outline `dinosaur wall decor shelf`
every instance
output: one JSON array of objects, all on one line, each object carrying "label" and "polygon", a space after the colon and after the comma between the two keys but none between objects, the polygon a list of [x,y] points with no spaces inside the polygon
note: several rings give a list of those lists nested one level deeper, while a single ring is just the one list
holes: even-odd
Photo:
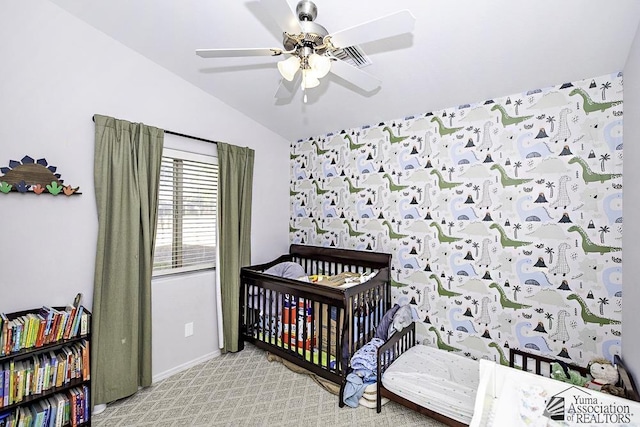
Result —
[{"label": "dinosaur wall decor shelf", "polygon": [[56,195],[60,194],[69,196],[81,194],[78,187],[73,187],[69,185],[65,185],[59,173],[56,173],[57,168],[48,164],[45,158],[35,160],[29,156],[24,156],[20,161],[10,160],[8,167],[0,167],[0,171],[3,175],[0,178],[0,193],[7,194],[12,192],[23,193],[30,193],[39,195],[45,193]]}]

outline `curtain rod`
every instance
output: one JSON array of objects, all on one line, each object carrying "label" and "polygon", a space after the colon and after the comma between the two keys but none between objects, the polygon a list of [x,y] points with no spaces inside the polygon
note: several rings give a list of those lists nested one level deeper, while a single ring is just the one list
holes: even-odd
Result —
[{"label": "curtain rod", "polygon": [[[217,144],[217,141],[215,141],[199,137],[189,135],[172,131],[163,129],[164,132],[173,135],[186,138],[197,140],[209,143]],[[92,120],[95,124],[95,119],[96,118],[92,117]]]}]

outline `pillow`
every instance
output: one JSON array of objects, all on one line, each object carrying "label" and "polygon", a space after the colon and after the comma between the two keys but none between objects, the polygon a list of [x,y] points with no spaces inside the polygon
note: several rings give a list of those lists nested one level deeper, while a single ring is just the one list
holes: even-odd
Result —
[{"label": "pillow", "polygon": [[306,275],[306,274],[303,268],[300,264],[293,262],[282,262],[271,267],[262,273],[290,279],[297,279],[301,277]]}]

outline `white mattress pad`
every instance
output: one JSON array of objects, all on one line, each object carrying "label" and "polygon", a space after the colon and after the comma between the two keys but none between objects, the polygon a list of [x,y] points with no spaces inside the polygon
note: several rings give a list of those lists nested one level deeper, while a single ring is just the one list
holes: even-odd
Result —
[{"label": "white mattress pad", "polygon": [[387,369],[383,375],[382,383],[386,389],[415,403],[454,419],[468,424],[473,414],[474,403],[479,381],[479,362],[457,354],[424,345],[416,345],[400,356]]}]

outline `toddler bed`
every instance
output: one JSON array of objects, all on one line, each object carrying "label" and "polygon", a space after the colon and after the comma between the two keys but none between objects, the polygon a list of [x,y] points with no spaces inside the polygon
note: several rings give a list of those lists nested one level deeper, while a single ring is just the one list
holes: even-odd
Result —
[{"label": "toddler bed", "polygon": [[[394,334],[378,348],[376,406],[377,412],[381,411],[383,398],[393,401],[451,426],[480,425],[490,425],[490,415],[496,413],[495,406],[504,412],[516,411],[511,404],[495,403],[508,387],[503,384],[522,384],[528,381],[533,385],[540,383],[551,386],[552,390],[566,390],[570,384],[548,378],[552,359],[514,349],[510,349],[510,361],[512,368],[482,359],[478,361],[453,353],[423,345],[416,345],[415,323]],[[615,362],[627,399],[595,392],[609,400],[620,400],[624,402],[638,400],[638,391],[619,357],[615,356]],[[570,369],[586,374],[587,369],[568,364]],[[514,424],[503,424],[501,419],[495,425],[518,425]],[[505,392],[513,395],[515,390]]]},{"label": "toddler bed", "polygon": [[377,368],[378,372],[376,411],[381,412],[383,398],[388,399],[451,426],[467,426],[473,414],[474,403],[479,380],[478,362],[460,355],[424,345],[416,345],[415,324],[414,322],[400,332],[396,332],[378,350]]},{"label": "toddler bed", "polygon": [[[390,281],[390,268],[391,254],[292,244],[288,253],[268,263],[242,268],[240,275],[240,317],[239,350],[245,341],[276,355],[338,385],[344,381],[351,355],[373,337],[377,326],[391,304]],[[304,275],[298,278],[294,272],[299,270]],[[279,277],[273,272],[284,273]],[[313,283],[318,278],[323,279]]]}]

